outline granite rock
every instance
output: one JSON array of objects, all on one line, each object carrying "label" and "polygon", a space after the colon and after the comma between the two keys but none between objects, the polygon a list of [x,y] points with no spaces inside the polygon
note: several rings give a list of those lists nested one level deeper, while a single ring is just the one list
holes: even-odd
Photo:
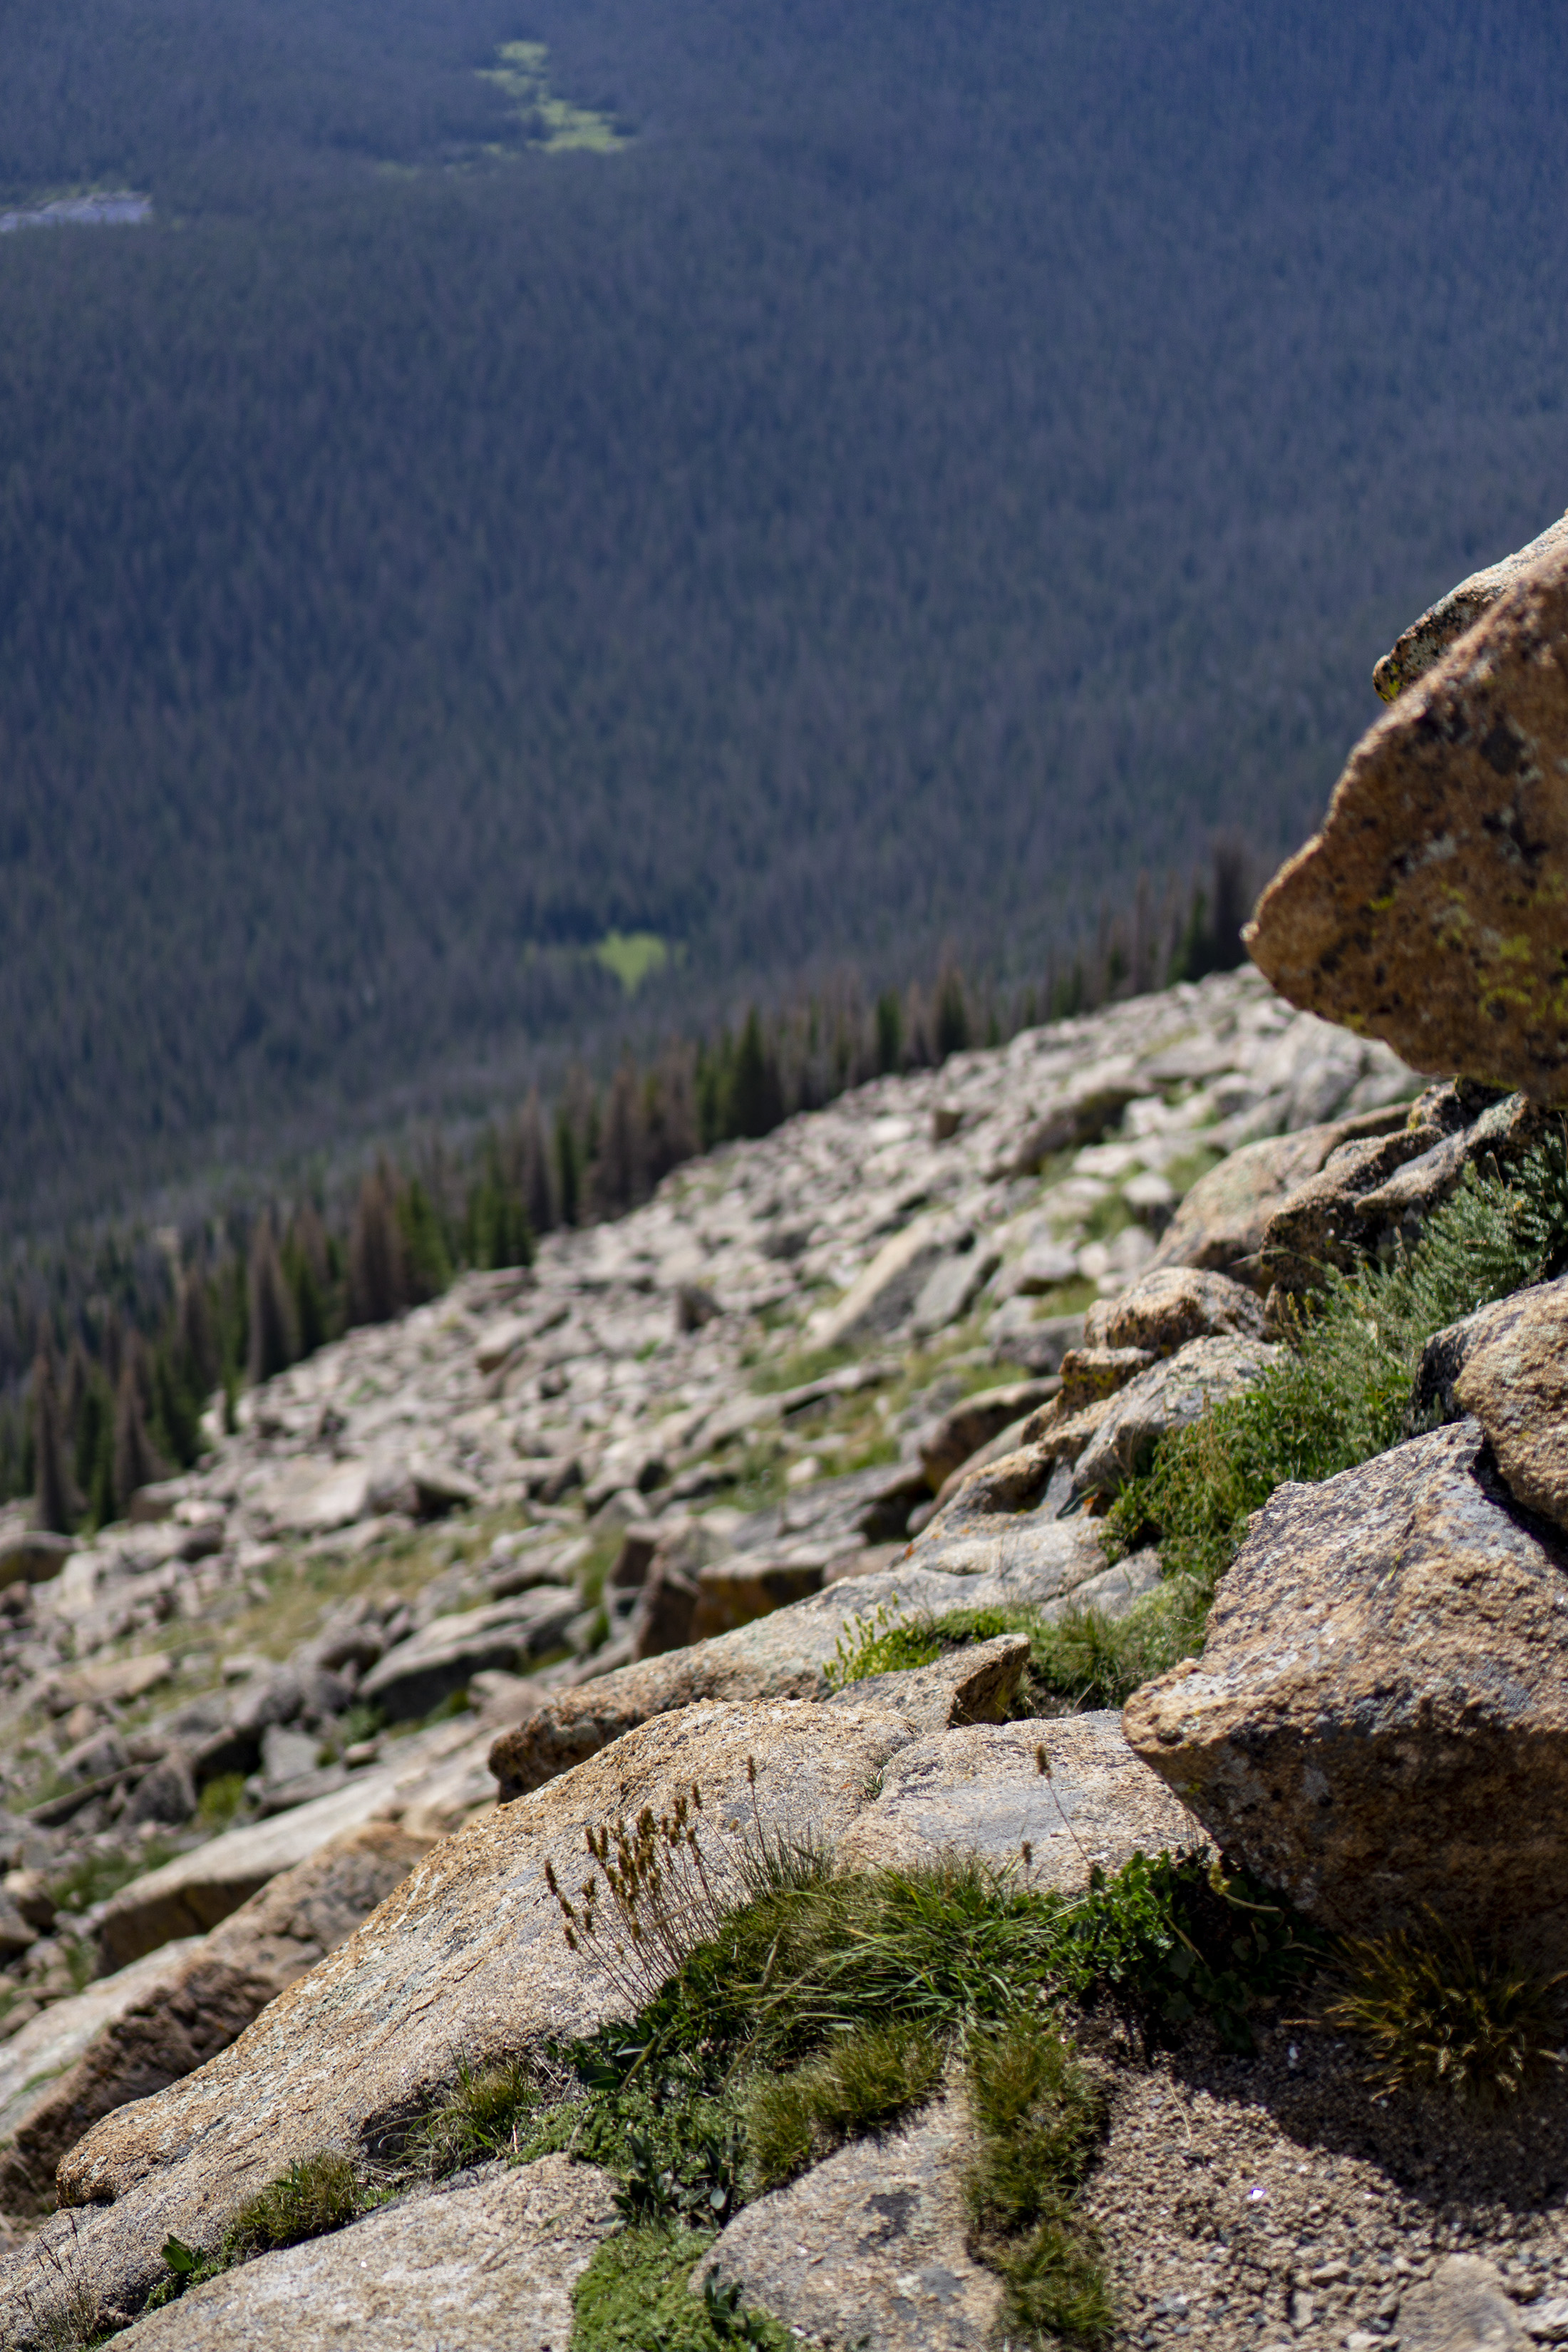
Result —
[{"label": "granite rock", "polygon": [[1523,2352],[1532,2339],[1510,2297],[1502,2274],[1493,2263],[1477,2255],[1449,2255],[1436,2264],[1430,2277],[1415,2283],[1401,2299],[1398,2321],[1401,2352]]},{"label": "granite rock", "polygon": [[1500,1477],[1479,1423],[1468,1420],[1414,1440],[1319,1486],[1283,1486],[1258,1516],[1214,1602],[1205,1650],[1134,1694],[1123,1712],[1128,1741],[1206,1827],[1213,1838],[1331,1929],[1369,1935],[1419,1920],[1428,1907],[1466,1933],[1502,1937],[1560,1966],[1568,1955],[1568,1852],[1555,1828],[1568,1789],[1568,1548],[1545,1526],[1522,1515]]},{"label": "granite rock", "polygon": [[1451,1391],[1457,1407],[1476,1416],[1489,1441],[1501,1475],[1517,1504],[1568,1528],[1568,1278],[1518,1292],[1468,1319],[1468,1339]]},{"label": "granite rock", "polygon": [[1140,1276],[1119,1297],[1092,1305],[1085,1317],[1084,1343],[1090,1348],[1141,1349],[1161,1357],[1171,1355],[1194,1339],[1229,1337],[1261,1339],[1264,1333],[1263,1309],[1254,1292],[1227,1276],[1198,1267],[1163,1266]]},{"label": "granite rock", "polygon": [[1074,1467],[1075,1485],[1079,1492],[1111,1492],[1145,1468],[1158,1441],[1175,1430],[1189,1426],[1217,1403],[1257,1385],[1267,1367],[1278,1359],[1279,1350],[1258,1338],[1217,1337],[1194,1339],[1167,1360],[1154,1364],[1119,1393]]},{"label": "granite rock", "polygon": [[1264,895],[1246,937],[1254,960],[1289,1001],[1388,1043],[1415,1069],[1458,1073],[1551,1104],[1568,1100],[1568,988],[1562,941],[1568,836],[1568,538],[1558,538],[1360,742],[1336,787],[1323,830],[1282,869]]},{"label": "granite rock", "polygon": [[555,2154],[519,2168],[492,2165],[426,2194],[400,2200],[332,2235],[258,2258],[188,2292],[177,2303],[142,2319],[123,2340],[143,2352],[208,2352],[216,2345],[267,2352],[564,2352],[572,2335],[574,2289],[603,2238],[617,2224],[612,2179],[596,2168]]},{"label": "granite rock", "polygon": [[1439,662],[1458,641],[1483,617],[1505,593],[1544,559],[1568,544],[1568,516],[1564,516],[1526,546],[1460,582],[1401,634],[1393,648],[1373,667],[1373,684],[1382,699],[1391,702]]},{"label": "granite rock", "polygon": [[969,2255],[961,2179],[968,2146],[960,2104],[948,2097],[896,2133],[850,2144],[788,2186],[747,2206],[724,2230],[693,2282],[714,2271],[723,2284],[739,2283],[744,2303],[761,2306],[808,2343],[858,2346],[861,2352],[979,2352],[992,2341],[1001,2305],[1001,2282]]}]

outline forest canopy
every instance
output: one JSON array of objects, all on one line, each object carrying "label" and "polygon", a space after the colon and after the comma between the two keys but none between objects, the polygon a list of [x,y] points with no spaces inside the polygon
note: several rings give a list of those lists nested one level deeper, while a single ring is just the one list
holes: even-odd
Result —
[{"label": "forest canopy", "polygon": [[[1373,0],[0,0],[0,209],[97,187],[146,192],[148,223],[0,236],[0,1212],[13,1229],[221,1158],[521,1094],[543,1055],[616,1054],[624,1023],[707,1023],[850,959],[872,992],[904,982],[950,939],[973,970],[1034,971],[1140,871],[1187,870],[1226,826],[1274,855],[1300,840],[1373,704],[1370,664],[1434,592],[1539,530],[1568,502],[1564,443],[1564,159],[1558,124],[1568,20],[1538,0],[1486,12],[1433,0],[1419,37]],[[672,950],[630,997],[598,943],[647,935]]]}]

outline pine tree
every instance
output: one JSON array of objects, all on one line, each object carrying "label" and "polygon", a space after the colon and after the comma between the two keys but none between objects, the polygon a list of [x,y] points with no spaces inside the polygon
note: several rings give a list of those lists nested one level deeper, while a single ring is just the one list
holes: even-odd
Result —
[{"label": "pine tree", "polygon": [[557,1188],[562,1224],[574,1227],[578,1220],[581,1182],[581,1163],[577,1139],[566,1108],[563,1104],[557,1112],[555,1140]]},{"label": "pine tree", "polygon": [[951,1055],[966,1050],[971,1041],[970,1019],[962,973],[954,961],[947,960],[939,972],[934,1015],[934,1044],[937,1061],[943,1061]]},{"label": "pine tree", "polygon": [[115,1406],[113,1452],[113,1501],[116,1517],[125,1517],[132,1495],[140,1488],[167,1475],[167,1468],[155,1453],[148,1435],[136,1366],[128,1355],[122,1368]]},{"label": "pine tree", "polygon": [[314,1353],[332,1335],[329,1298],[331,1286],[330,1244],[319,1213],[313,1203],[307,1201],[293,1215],[279,1256],[283,1276],[291,1305],[298,1355],[301,1360]]},{"label": "pine tree", "polygon": [[391,1321],[408,1302],[403,1242],[396,1214],[393,1181],[384,1161],[378,1161],[377,1168],[363,1179],[350,1234],[348,1279],[351,1322],[356,1325]]},{"label": "pine tree", "polygon": [[647,1147],[640,1091],[630,1058],[622,1058],[610,1087],[595,1181],[595,1208],[601,1216],[616,1216],[632,1208],[645,1195]]},{"label": "pine tree", "polygon": [[51,1349],[41,1346],[34,1366],[32,1387],[32,1423],[35,1479],[35,1520],[40,1530],[68,1535],[76,1520],[76,1500],[67,1464],[65,1441]]},{"label": "pine tree", "polygon": [[542,1234],[554,1229],[555,1214],[542,1114],[537,1087],[531,1088],[520,1116],[517,1145],[518,1167],[517,1181],[529,1225],[533,1234]]},{"label": "pine tree", "polygon": [[297,1356],[291,1304],[279,1255],[270,1213],[264,1212],[255,1227],[249,1256],[248,1281],[249,1342],[247,1366],[251,1385],[259,1385],[287,1369]]},{"label": "pine tree", "polygon": [[896,991],[888,991],[879,997],[875,1011],[876,1034],[876,1061],[878,1076],[896,1073],[901,1068],[903,1047],[903,1024],[901,1009]]},{"label": "pine tree", "polygon": [[736,1048],[730,1078],[727,1133],[731,1136],[756,1139],[769,1134],[784,1118],[783,1092],[776,1063],[764,1041],[760,1015],[755,1005],[750,1008]]},{"label": "pine tree", "polygon": [[403,1251],[405,1304],[420,1304],[443,1293],[452,1279],[451,1255],[429,1190],[418,1177],[409,1179],[395,1194],[395,1213]]}]

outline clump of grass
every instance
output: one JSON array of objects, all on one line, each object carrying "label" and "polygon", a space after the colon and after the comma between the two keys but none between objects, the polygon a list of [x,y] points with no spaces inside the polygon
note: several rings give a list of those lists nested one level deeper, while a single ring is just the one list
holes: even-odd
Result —
[{"label": "clump of grass", "polygon": [[1365,2079],[1384,2093],[1429,2092],[1474,2106],[1495,2107],[1516,2098],[1558,2066],[1563,2030],[1559,1976],[1544,1979],[1483,1951],[1431,1914],[1426,1932],[1347,1941],[1339,1950],[1339,1989],[1321,2009],[1322,2022],[1365,2041],[1373,2060]]},{"label": "clump of grass", "polygon": [[1022,2016],[973,2039],[968,2063],[969,2104],[978,2149],[964,2183],[978,2252],[1003,2279],[1007,2292],[1004,2327],[1078,2345],[1098,2345],[1110,2333],[1115,2311],[1097,2245],[1072,2203],[1102,2127],[1102,2104],[1081,2062],[1055,2021],[1047,2017]]},{"label": "clump of grass", "polygon": [[1508,1179],[1469,1171],[1458,1191],[1430,1218],[1420,1244],[1384,1266],[1368,1266],[1351,1276],[1325,1267],[1322,1289],[1298,1320],[1284,1355],[1249,1392],[1222,1402],[1198,1422],[1163,1439],[1147,1473],[1127,1484],[1107,1517],[1105,1540],[1113,1559],[1152,1538],[1159,1540],[1163,1571],[1189,1587],[1185,1655],[1200,1648],[1207,1603],[1245,1536],[1248,1519],[1285,1481],[1316,1483],[1359,1465],[1419,1431],[1412,1407],[1413,1382],[1426,1341],[1439,1328],[1555,1271],[1568,1252],[1568,1153],[1554,1137],[1529,1154]]},{"label": "clump of grass", "polygon": [[211,1833],[218,1833],[229,1827],[245,1801],[245,1776],[238,1771],[216,1776],[203,1786],[197,1806],[197,1820],[203,1830]]},{"label": "clump of grass", "polygon": [[721,2346],[747,2346],[760,2352],[795,2352],[795,2337],[763,2313],[742,2307],[738,2291],[721,2287],[710,2277],[700,2298],[690,2293],[689,2279],[710,2239],[684,2230],[634,2229],[603,2241],[574,2289],[574,2352],[718,2352]]},{"label": "clump of grass", "polygon": [[171,1841],[159,1835],[131,1853],[87,1853],[50,1885],[57,1909],[67,1914],[86,1910],[104,1901],[133,1879],[170,1860],[178,1849]]},{"label": "clump of grass", "polygon": [[926,1665],[941,1656],[944,1644],[929,1615],[895,1616],[885,1602],[866,1618],[850,1618],[841,1632],[835,1654],[824,1670],[830,1688],[837,1691],[883,1673],[910,1670]]},{"label": "clump of grass", "polygon": [[517,2152],[530,2133],[542,2098],[533,2070],[525,2062],[515,2060],[475,2070],[466,2060],[460,2063],[458,2082],[410,2139],[408,2154],[422,2160],[433,2177],[439,2178],[473,2163]]},{"label": "clump of grass", "polygon": [[226,2252],[242,2257],[289,2246],[332,2232],[353,2221],[362,2209],[362,2188],[351,2159],[339,2151],[326,2149],[291,2164],[287,2174],[267,2184],[239,2208],[225,2237]]},{"label": "clump of grass", "polygon": [[826,1671],[832,1687],[842,1689],[879,1674],[920,1668],[961,1647],[1022,1632],[1030,1640],[1030,1655],[1010,1715],[1015,1720],[1121,1705],[1132,1690],[1189,1653],[1191,1642],[1201,1634],[1208,1596],[1184,1579],[1170,1579],[1114,1621],[1100,1609],[1069,1606],[1055,1622],[1026,1604],[892,1616],[884,1603],[867,1620],[856,1620],[847,1626]]},{"label": "clump of grass", "polygon": [[743,2113],[751,2173],[758,2190],[777,2186],[845,2141],[889,2126],[932,2095],[942,2079],[946,2054],[932,2035],[920,2024],[900,2021],[870,2026],[833,2042],[818,2055],[783,2077],[762,2072],[752,2077]]}]

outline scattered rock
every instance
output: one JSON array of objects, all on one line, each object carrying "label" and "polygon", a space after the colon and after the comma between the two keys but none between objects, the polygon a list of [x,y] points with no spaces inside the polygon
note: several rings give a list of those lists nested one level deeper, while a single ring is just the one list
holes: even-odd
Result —
[{"label": "scattered rock", "polygon": [[[942,1730],[900,1751],[883,1767],[881,1792],[847,1833],[838,1851],[846,1865],[914,1869],[950,1851],[972,1852],[1001,1866],[1015,1866],[1029,1885],[1079,1893],[1095,1864],[1115,1871],[1137,1851],[1180,1850],[1202,1838],[1197,1823],[1127,1744],[1114,1712]],[[1041,1774],[1037,1756],[1043,1747],[1050,1771]],[[1032,1852],[1026,1865],[1020,1857],[1026,1843]]]},{"label": "scattered rock", "polygon": [[919,1437],[918,1450],[926,1478],[933,1492],[939,1491],[946,1479],[995,1437],[1051,1398],[1055,1391],[1051,1379],[1039,1378],[977,1391],[953,1406]]},{"label": "scattered rock", "polygon": [[1453,1071],[1553,1104],[1568,1098],[1568,1005],[1563,992],[1561,887],[1568,844],[1568,799],[1562,774],[1568,729],[1568,539],[1559,536],[1359,743],[1336,787],[1324,829],[1282,869],[1264,895],[1246,938],[1256,962],[1289,1001],[1386,1041],[1416,1069]]},{"label": "scattered rock", "polygon": [[1467,1319],[1462,1360],[1452,1381],[1452,1399],[1460,1411],[1474,1414],[1489,1440],[1501,1475],[1516,1504],[1568,1528],[1568,1280],[1560,1280],[1518,1293]]},{"label": "scattered rock", "polygon": [[1189,1426],[1219,1402],[1256,1386],[1265,1369],[1279,1358],[1279,1349],[1258,1339],[1225,1338],[1194,1339],[1168,1360],[1154,1364],[1121,1391],[1075,1465],[1075,1485],[1079,1492],[1113,1492],[1144,1468],[1160,1439],[1176,1429]]},{"label": "scattered rock", "polygon": [[0,1539],[0,1590],[22,1580],[37,1585],[58,1577],[76,1547],[73,1538],[37,1529],[11,1526]]},{"label": "scattered rock", "polygon": [[51,2201],[57,2164],[97,2120],[130,2101],[146,2097],[191,2073],[231,2042],[272,1999],[332,1949],[399,1884],[430,1843],[380,1822],[353,1831],[270,1883],[208,1936],[144,1958],[100,1986],[47,2013],[53,2030],[34,2061],[30,2083],[11,2094],[0,2120],[10,2144],[0,2151],[0,2210],[12,2213],[39,2210]]},{"label": "scattered rock", "polygon": [[[1256,1288],[1268,1288],[1257,1262],[1269,1218],[1285,1199],[1321,1168],[1329,1154],[1367,1123],[1356,1120],[1319,1126],[1244,1145],[1202,1178],[1187,1192],[1147,1267],[1148,1273],[1169,1266],[1184,1266],[1226,1273]],[[1403,1125],[1405,1113],[1374,1114],[1373,1123]]]},{"label": "scattered rock", "polygon": [[1001,2282],[969,2256],[961,2179],[968,2147],[958,2103],[947,2098],[897,2133],[853,2143],[784,2189],[757,2200],[727,2225],[693,2284],[711,2271],[807,2342],[855,2345],[871,2352],[978,2352],[992,2340],[1001,2304]]},{"label": "scattered rock", "polygon": [[827,1704],[839,1706],[861,1705],[885,1706],[900,1715],[917,1730],[942,1731],[953,1726],[999,1721],[1007,1714],[1018,1691],[1031,1647],[1026,1635],[1010,1634],[963,1645],[921,1668],[876,1675],[841,1689]]},{"label": "scattered rock", "polygon": [[417,1633],[388,1651],[365,1676],[359,1694],[366,1703],[379,1706],[389,1722],[420,1719],[468,1684],[473,1675],[485,1670],[515,1671],[531,1657],[555,1646],[580,1606],[573,1591],[545,1586],[458,1614],[437,1618]]},{"label": "scattered rock", "polygon": [[[277,1998],[237,2042],[193,2075],[102,2119],[59,2166],[61,2200],[78,2208],[79,2249],[101,2300],[135,2310],[163,2267],[160,2250],[171,2231],[193,2246],[213,2245],[243,2199],[294,2161],[327,2145],[375,2157],[467,2063],[480,2068],[548,2033],[584,2033],[611,2012],[616,1997],[601,1968],[567,1949],[543,1871],[549,1861],[570,1885],[579,1881],[586,1830],[702,1787],[702,1843],[710,1872],[728,1882],[755,1830],[835,1845],[865,1802],[869,1782],[911,1734],[891,1712],[782,1703],[764,1706],[697,1706],[643,1727],[570,1777],[443,1840],[344,1944]],[[31,2259],[0,2262],[0,2336],[12,2330]],[[45,2223],[44,2243],[54,2244],[73,2217]]]},{"label": "scattered rock", "polygon": [[603,2237],[617,2225],[612,2179],[595,2168],[556,2154],[516,2168],[494,2164],[436,2190],[384,2208],[333,2235],[259,2258],[190,2291],[174,2305],[141,2321],[132,2336],[139,2352],[209,2352],[213,2346],[246,2347],[246,2352],[341,2352],[345,2343],[374,2352],[565,2352],[574,2325],[573,2290]]},{"label": "scattered rock", "polygon": [[1226,1275],[1196,1267],[1165,1266],[1143,1274],[1119,1297],[1093,1305],[1085,1316],[1084,1342],[1090,1349],[1142,1350],[1156,1356],[1169,1356],[1194,1339],[1229,1337],[1262,1339],[1265,1326],[1262,1307],[1253,1291]]},{"label": "scattered rock", "polygon": [[929,1279],[943,1262],[973,1236],[949,1216],[940,1215],[917,1218],[880,1248],[841,1300],[823,1318],[816,1332],[816,1342],[824,1350],[863,1341],[893,1332],[909,1318]]},{"label": "scattered rock", "polygon": [[1479,1423],[1468,1420],[1408,1443],[1318,1486],[1283,1486],[1253,1521],[1247,1541],[1218,1589],[1203,1659],[1185,1662],[1134,1695],[1123,1714],[1129,1742],[1226,1849],[1332,1929],[1367,1935],[1415,1921],[1426,1906],[1462,1930],[1559,1952],[1568,1926],[1568,1854],[1553,1827],[1568,1780],[1568,1551],[1537,1522],[1526,1523],[1499,1477]]},{"label": "scattered rock", "polygon": [[972,1246],[938,1265],[926,1279],[916,1298],[910,1323],[911,1335],[917,1339],[929,1338],[963,1318],[1000,1264],[1000,1253],[991,1246]]}]

